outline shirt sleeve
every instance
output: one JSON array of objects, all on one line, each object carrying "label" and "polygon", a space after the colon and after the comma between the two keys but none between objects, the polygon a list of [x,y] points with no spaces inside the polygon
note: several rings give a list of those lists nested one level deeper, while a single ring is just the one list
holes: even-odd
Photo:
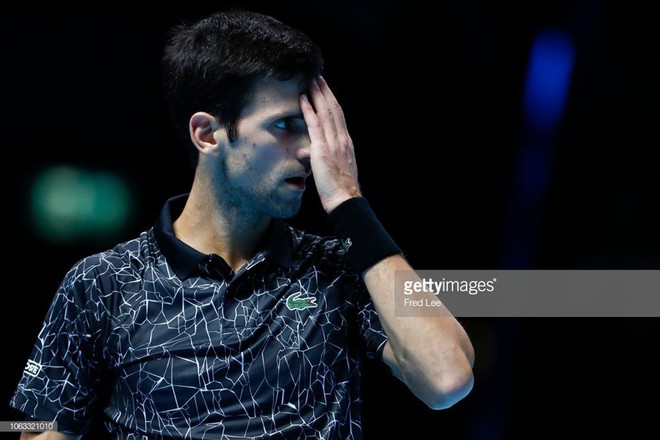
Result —
[{"label": "shirt sleeve", "polygon": [[358,276],[356,289],[358,309],[358,316],[360,332],[367,349],[366,354],[369,358],[377,360],[382,360],[382,355],[385,344],[388,338],[383,328],[366,286],[360,277]]},{"label": "shirt sleeve", "polygon": [[349,301],[356,309],[357,330],[362,343],[365,348],[365,353],[368,358],[380,361],[382,357],[383,350],[388,338],[383,328],[379,317],[365,283],[360,274],[357,273],[346,265],[346,252],[347,248],[340,239],[332,238],[326,244],[325,250],[329,260],[335,265],[335,270],[340,270],[345,278],[347,290],[346,295]]},{"label": "shirt sleeve", "polygon": [[93,282],[85,276],[85,263],[81,262],[68,272],[56,293],[49,308],[20,380],[10,403],[12,407],[35,419],[58,422],[58,431],[74,435],[82,435],[89,426],[92,411],[96,400],[95,387],[99,380],[99,357],[96,347],[100,332],[93,298],[89,298],[89,292],[93,291]]}]

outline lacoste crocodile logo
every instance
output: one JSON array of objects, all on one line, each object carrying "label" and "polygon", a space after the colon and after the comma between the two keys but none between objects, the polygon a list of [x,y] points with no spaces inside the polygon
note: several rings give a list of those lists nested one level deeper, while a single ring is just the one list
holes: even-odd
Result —
[{"label": "lacoste crocodile logo", "polygon": [[309,308],[317,308],[316,298],[312,296],[308,296],[302,297],[302,291],[292,295],[287,298],[286,305],[289,310],[301,310]]}]

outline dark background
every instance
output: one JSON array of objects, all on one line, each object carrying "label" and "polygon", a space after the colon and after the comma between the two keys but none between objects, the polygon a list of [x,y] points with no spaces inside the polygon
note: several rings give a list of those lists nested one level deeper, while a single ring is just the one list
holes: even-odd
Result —
[{"label": "dark background", "polygon": [[[324,48],[327,64],[325,76],[343,106],[354,142],[363,190],[383,222],[417,269],[660,269],[658,146],[660,84],[658,25],[650,5],[620,1],[386,1],[307,1],[234,3],[274,15],[308,33]],[[128,239],[151,225],[166,197],[188,190],[191,176],[171,130],[160,88],[158,63],[166,30],[181,19],[199,18],[227,2],[205,6],[188,2],[185,7],[39,5],[34,3],[0,12],[2,112],[0,141],[4,154],[4,188],[7,195],[2,321],[2,371],[0,377],[0,420],[16,420],[19,416],[1,402],[9,402],[50,301],[65,271],[80,257],[115,244],[115,235],[70,245],[50,242],[32,233],[26,204],[32,179],[47,165],[64,164],[117,173],[129,181],[136,206],[121,239]],[[449,410],[431,412],[377,365],[367,365],[365,428],[368,439],[386,438],[403,431],[403,438],[480,439],[526,439],[608,435],[641,438],[658,433],[660,324],[657,318],[462,318],[476,348],[475,386],[471,394]],[[565,112],[554,132],[540,135],[529,130],[522,107],[527,64],[534,36],[546,29],[560,29],[570,35],[575,47],[575,60]],[[311,232],[328,232],[325,218],[312,188],[305,196],[303,211],[291,222]],[[520,162],[521,152],[540,144],[545,146],[538,162]],[[540,187],[530,199],[526,184]]]}]

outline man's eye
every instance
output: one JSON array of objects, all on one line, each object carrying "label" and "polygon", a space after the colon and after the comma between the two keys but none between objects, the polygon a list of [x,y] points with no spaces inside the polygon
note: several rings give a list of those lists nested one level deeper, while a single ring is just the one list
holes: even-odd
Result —
[{"label": "man's eye", "polygon": [[306,125],[303,119],[299,118],[286,118],[276,122],[274,125],[276,128],[290,132],[295,132],[302,131],[306,130]]},{"label": "man's eye", "polygon": [[292,124],[290,120],[282,120],[275,123],[275,127],[280,128],[278,129],[288,130],[292,129]]}]

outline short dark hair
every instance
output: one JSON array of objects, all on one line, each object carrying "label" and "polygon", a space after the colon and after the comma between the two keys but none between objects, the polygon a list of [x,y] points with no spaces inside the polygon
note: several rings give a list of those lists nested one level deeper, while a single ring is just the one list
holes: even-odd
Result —
[{"label": "short dark hair", "polygon": [[230,142],[235,141],[238,135],[236,127],[242,111],[251,97],[252,87],[257,80],[268,78],[283,80],[298,79],[304,86],[323,71],[324,60],[320,48],[304,33],[268,15],[240,9],[232,9],[218,12],[195,22],[176,25],[171,30],[163,55],[163,85],[176,132],[190,155],[194,166],[197,162],[197,152],[190,139],[188,125],[191,115],[198,111],[205,111],[218,118],[227,130]]}]

